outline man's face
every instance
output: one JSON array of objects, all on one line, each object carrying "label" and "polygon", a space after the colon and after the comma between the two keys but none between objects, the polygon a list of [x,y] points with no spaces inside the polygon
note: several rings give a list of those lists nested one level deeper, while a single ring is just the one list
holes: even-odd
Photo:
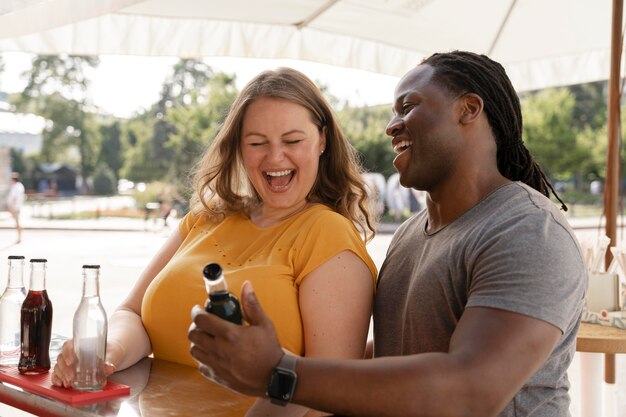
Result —
[{"label": "man's face", "polygon": [[387,126],[386,133],[392,137],[392,145],[397,155],[393,163],[400,175],[400,181],[403,186],[431,192],[450,177],[454,170],[455,162],[460,155],[459,135],[458,102],[449,91],[431,80],[435,69],[428,65],[420,65],[407,73],[400,81],[395,91],[393,108],[394,116]]}]

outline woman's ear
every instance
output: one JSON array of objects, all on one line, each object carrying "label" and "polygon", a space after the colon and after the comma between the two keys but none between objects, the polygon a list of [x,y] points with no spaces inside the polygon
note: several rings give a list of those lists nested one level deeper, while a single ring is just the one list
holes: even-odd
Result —
[{"label": "woman's ear", "polygon": [[459,120],[461,124],[466,124],[474,122],[483,112],[484,103],[481,97],[476,94],[472,93],[466,93],[460,98],[461,102],[461,114]]},{"label": "woman's ear", "polygon": [[326,148],[327,131],[327,127],[325,125],[322,129],[321,135],[320,146],[320,155],[323,153]]}]

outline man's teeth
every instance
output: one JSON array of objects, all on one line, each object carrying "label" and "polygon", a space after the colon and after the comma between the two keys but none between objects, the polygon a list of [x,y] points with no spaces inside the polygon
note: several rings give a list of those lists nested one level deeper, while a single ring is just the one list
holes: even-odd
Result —
[{"label": "man's teeth", "polygon": [[274,177],[285,176],[291,174],[293,170],[282,170],[284,171],[266,172],[266,175],[270,177]]},{"label": "man's teeth", "polygon": [[407,148],[411,146],[411,142],[404,140],[406,141],[402,141],[396,144],[393,149],[395,153],[400,153],[403,151]]}]

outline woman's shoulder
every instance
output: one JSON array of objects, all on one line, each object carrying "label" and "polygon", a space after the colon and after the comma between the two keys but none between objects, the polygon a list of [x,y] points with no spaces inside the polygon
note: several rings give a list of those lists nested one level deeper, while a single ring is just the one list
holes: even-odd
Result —
[{"label": "woman's shoulder", "polygon": [[298,217],[298,222],[302,224],[308,224],[312,225],[319,224],[334,224],[338,226],[352,224],[352,222],[347,218],[324,204],[316,203],[311,206]]}]

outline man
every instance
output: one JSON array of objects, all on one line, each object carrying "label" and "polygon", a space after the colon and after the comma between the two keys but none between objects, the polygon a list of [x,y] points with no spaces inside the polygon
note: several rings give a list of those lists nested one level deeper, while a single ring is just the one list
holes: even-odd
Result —
[{"label": "man", "polygon": [[397,156],[394,161],[402,185],[427,192],[427,209],[408,220],[397,230],[380,273],[374,311],[374,359],[353,361],[292,359],[280,350],[272,326],[247,284],[241,295],[249,327],[234,326],[195,307],[190,332],[191,352],[204,375],[246,395],[266,395],[278,402],[288,400],[337,414],[383,416],[569,416],[567,368],[572,360],[587,279],[579,246],[563,215],[547,197],[554,191],[522,142],[522,119],[518,98],[502,66],[482,55],[459,51],[433,55],[403,77],[395,90],[394,115],[386,129]]},{"label": "man", "polygon": [[16,225],[16,229],[18,237],[16,242],[19,243],[21,242],[22,229],[19,221],[20,213],[25,197],[25,190],[23,185],[20,181],[20,174],[14,171],[11,175],[11,186],[7,198],[7,207],[9,211],[14,219]]}]

